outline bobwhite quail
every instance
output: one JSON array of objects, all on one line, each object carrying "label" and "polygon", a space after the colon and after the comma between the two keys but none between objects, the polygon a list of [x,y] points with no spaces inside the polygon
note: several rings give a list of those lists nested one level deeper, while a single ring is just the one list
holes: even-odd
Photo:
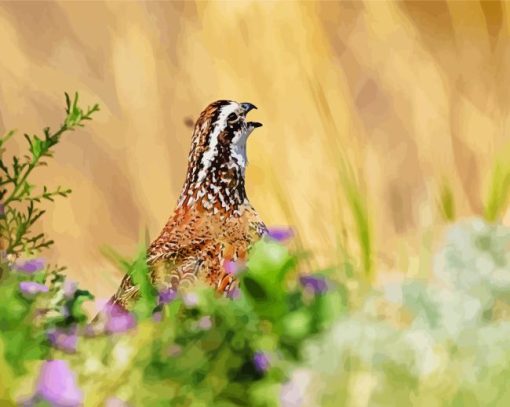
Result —
[{"label": "bobwhite quail", "polygon": [[[239,261],[245,261],[249,247],[267,231],[263,222],[248,200],[245,189],[245,171],[247,163],[246,146],[247,138],[253,130],[263,124],[246,120],[247,113],[256,108],[253,104],[221,100],[209,104],[200,115],[194,126],[186,179],[175,210],[160,234],[148,248],[147,260],[153,284],[159,290],[193,285],[197,280],[215,287],[220,293],[227,293],[235,287],[235,280],[227,265]],[[111,302],[127,309],[135,302],[139,294],[129,275],[126,275]]]}]

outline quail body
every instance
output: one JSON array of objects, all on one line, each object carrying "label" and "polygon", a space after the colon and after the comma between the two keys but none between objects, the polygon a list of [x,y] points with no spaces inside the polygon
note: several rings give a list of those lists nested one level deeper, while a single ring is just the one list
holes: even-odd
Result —
[{"label": "quail body", "polygon": [[[245,171],[247,163],[246,146],[248,137],[261,123],[247,121],[246,116],[255,106],[250,103],[240,103],[233,101],[219,100],[206,107],[195,123],[186,178],[174,212],[159,235],[148,248],[147,260],[153,284],[158,290],[175,289],[192,286],[199,281],[214,287],[221,293],[227,293],[235,287],[235,278],[226,266],[230,262],[240,262],[245,261],[249,247],[267,232],[266,227],[256,211],[249,202],[245,189]],[[130,276],[126,275],[111,302],[127,309],[137,300],[139,293]]]}]

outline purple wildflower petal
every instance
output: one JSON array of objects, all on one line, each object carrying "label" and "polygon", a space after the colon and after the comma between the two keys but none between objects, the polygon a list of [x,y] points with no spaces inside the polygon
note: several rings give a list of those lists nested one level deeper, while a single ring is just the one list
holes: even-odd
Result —
[{"label": "purple wildflower petal", "polygon": [[63,286],[64,297],[67,299],[72,299],[77,289],[77,283],[73,281],[65,280]]},{"label": "purple wildflower petal", "polygon": [[96,312],[103,313],[101,312],[105,312],[110,303],[108,298],[99,298],[94,301],[94,305]]},{"label": "purple wildflower petal", "polygon": [[124,401],[116,397],[110,397],[110,398],[106,400],[106,402],[105,407],[128,407],[129,405]]},{"label": "purple wildflower petal", "polygon": [[33,296],[39,293],[48,292],[48,287],[42,284],[31,281],[24,281],[19,283],[19,287],[22,293],[26,295],[27,296]]},{"label": "purple wildflower petal", "polygon": [[107,320],[105,326],[105,330],[109,333],[119,333],[127,331],[135,327],[136,325],[136,320],[134,315],[125,310],[120,306],[116,304],[107,304],[104,311],[106,314]]},{"label": "purple wildflower petal", "polygon": [[93,322],[86,325],[84,331],[82,331],[84,336],[89,337],[93,337],[98,335],[102,333],[104,333],[104,331],[96,321],[93,321]]},{"label": "purple wildflower petal", "polygon": [[171,288],[163,290],[159,293],[159,304],[167,304],[174,300],[176,298],[177,294],[175,290]]},{"label": "purple wildflower petal", "polygon": [[41,369],[37,385],[37,395],[54,406],[63,407],[76,407],[82,405],[83,395],[77,386],[74,374],[70,369],[67,362],[63,360],[51,360],[45,362]]},{"label": "purple wildflower petal", "polygon": [[288,227],[271,227],[273,228],[268,228],[268,237],[272,239],[273,240],[280,242],[287,240],[293,237],[294,233],[292,229]]},{"label": "purple wildflower petal", "polygon": [[31,274],[41,270],[44,269],[45,265],[45,261],[42,259],[29,259],[31,260],[20,261],[16,261],[14,265],[15,269],[18,271],[23,272],[29,274]]},{"label": "purple wildflower petal", "polygon": [[326,279],[321,276],[317,276],[310,275],[306,276],[301,276],[299,280],[301,285],[315,294],[321,294],[325,293],[328,289],[328,285]]},{"label": "purple wildflower petal", "polygon": [[167,349],[166,354],[167,356],[172,357],[176,357],[180,355],[181,355],[183,350],[181,346],[174,344]]},{"label": "purple wildflower petal", "polygon": [[261,352],[256,352],[253,357],[252,361],[256,369],[259,373],[264,373],[269,369],[270,365],[270,361],[268,357],[265,353]]},{"label": "purple wildflower petal", "polygon": [[234,287],[227,293],[227,297],[231,299],[237,299],[240,297],[241,293],[240,289],[238,287]]},{"label": "purple wildflower petal", "polygon": [[69,331],[65,331],[60,329],[54,329],[48,332],[48,338],[54,347],[62,350],[66,352],[75,352],[77,347],[78,338],[75,328]]},{"label": "purple wildflower petal", "polygon": [[246,268],[246,266],[245,262],[241,261],[224,260],[223,267],[226,273],[230,275],[235,275]]},{"label": "purple wildflower petal", "polygon": [[210,316],[205,316],[198,320],[197,323],[197,327],[201,329],[202,330],[207,330],[211,329],[212,325],[213,325],[212,320]]},{"label": "purple wildflower petal", "polygon": [[199,302],[199,298],[197,294],[192,292],[188,293],[186,293],[183,295],[183,299],[184,305],[188,308],[193,308],[197,306]]}]

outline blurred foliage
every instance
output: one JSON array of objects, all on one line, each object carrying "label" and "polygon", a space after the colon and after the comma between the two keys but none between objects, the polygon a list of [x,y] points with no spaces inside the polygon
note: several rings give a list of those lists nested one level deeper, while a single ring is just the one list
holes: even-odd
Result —
[{"label": "blurred foliage", "polygon": [[[20,292],[19,281],[27,278],[32,281],[45,280],[42,275],[12,271],[0,287],[0,295],[9,300],[2,302],[2,329],[0,341],[3,345],[5,359],[15,374],[23,376],[26,372],[19,369],[25,359],[40,359],[47,357],[67,359],[79,378],[80,387],[85,392],[85,405],[101,405],[110,397],[115,396],[137,405],[167,405],[170,399],[174,405],[278,405],[278,385],[286,380],[290,367],[302,360],[301,350],[304,343],[326,329],[346,311],[346,291],[339,285],[329,285],[327,292],[316,292],[300,285],[293,275],[297,259],[285,247],[275,241],[263,240],[254,247],[247,271],[240,274],[242,291],[237,299],[219,297],[209,287],[197,287],[195,291],[179,294],[174,300],[160,308],[157,314],[135,312],[137,316],[137,328],[126,333],[87,335],[87,327],[73,303],[79,302],[84,293],[76,289],[68,301],[57,301],[61,308],[55,307],[54,298],[62,296],[60,288],[25,298]],[[69,351],[50,348],[47,332],[56,327],[61,328],[74,324],[79,334],[77,348]],[[147,271],[142,255],[135,261],[128,264],[133,276]],[[48,309],[58,310],[63,318],[45,318]],[[11,387],[6,393],[13,401],[20,395]],[[151,291],[141,290],[142,298],[147,295],[153,300]]]},{"label": "blurred foliage", "polygon": [[422,281],[405,281],[388,285],[382,290],[369,296],[362,309],[337,322],[329,332],[308,344],[304,352],[307,362],[289,383],[306,383],[306,389],[302,390],[304,405],[334,406],[343,400],[348,400],[348,405],[406,405],[410,403],[421,406],[450,405],[476,406],[483,405],[505,406],[510,402],[510,393],[505,384],[509,376],[510,353],[504,342],[510,331],[510,229],[499,225],[492,225],[478,219],[454,225],[447,234],[446,240],[437,254],[434,269],[438,282],[433,284]]},{"label": "blurred foliage", "polygon": [[[139,287],[141,298],[132,313],[106,310],[104,328],[88,323],[82,304],[95,297],[65,278],[62,269],[46,266],[40,258],[25,258],[42,247],[26,245],[31,224],[3,230],[16,260],[1,257],[0,300],[0,405],[102,406],[107,405],[154,406],[329,406],[410,405],[425,406],[484,405],[505,406],[509,404],[510,350],[506,344],[510,333],[510,228],[478,219],[452,224],[431,265],[435,280],[408,279],[381,285],[378,290],[368,283],[373,276],[371,221],[360,183],[346,171],[342,174],[347,199],[356,218],[361,261],[340,244],[342,263],[339,269],[312,271],[301,251],[295,252],[271,238],[264,238],[252,247],[247,267],[238,273],[241,290],[235,298],[220,297],[209,287],[199,287],[164,298],[150,285],[144,250],[132,261],[109,251],[110,256]],[[67,97],[67,116],[60,130],[52,135],[47,129],[44,140],[29,136],[30,154],[25,162],[15,157],[5,180],[4,213],[15,213],[12,205],[38,203],[28,186],[28,175],[59,141],[59,134],[77,126],[98,108],[80,110],[77,95],[72,103]],[[487,207],[487,219],[497,219],[505,203],[508,189],[506,171],[496,169]],[[453,220],[454,208],[450,187],[446,184],[439,198],[446,219]]]},{"label": "blurred foliage", "polygon": [[[122,400],[130,405],[222,406],[401,405],[508,405],[510,394],[506,385],[509,376],[510,354],[506,343],[510,330],[510,228],[476,219],[452,225],[436,255],[433,268],[437,281],[403,280],[366,293],[361,307],[352,307],[346,286],[325,275],[313,274],[301,276],[296,272],[299,258],[278,242],[264,239],[253,247],[247,269],[239,275],[242,290],[239,298],[218,297],[213,290],[203,287],[177,294],[173,300],[157,308],[155,313],[137,313],[136,326],[123,332],[88,335],[86,323],[71,303],[62,302],[59,310],[77,330],[77,346],[71,350],[60,349],[47,336],[49,329],[66,327],[61,320],[40,318],[59,295],[59,288],[28,297],[20,292],[19,281],[43,281],[46,270],[32,274],[12,270],[0,286],[0,295],[7,300],[0,305],[0,340],[2,377],[9,378],[1,388],[0,397],[13,403],[27,397],[40,402],[43,393],[27,394],[26,381],[33,383],[39,374],[36,360],[49,358],[68,361],[86,406],[102,406],[109,399]],[[147,271],[141,255],[134,262],[126,262],[133,274]],[[76,289],[69,298],[80,304],[83,293]],[[141,290],[146,295],[154,302],[153,292]]]},{"label": "blurred foliage", "polygon": [[505,156],[505,160],[496,160],[492,170],[492,173],[490,179],[489,190],[486,199],[484,214],[485,218],[490,221],[495,221],[502,217],[507,207],[510,190],[510,167]]},{"label": "blurred foliage", "polygon": [[364,277],[368,282],[372,282],[374,277],[373,262],[373,234],[370,214],[367,206],[366,197],[347,158],[345,157],[339,157],[338,162],[340,166],[340,183],[345,200],[350,210],[354,222],[358,244],[361,261],[361,265],[360,269],[364,272]]},{"label": "blurred foliage", "polygon": [[449,221],[453,221],[456,215],[455,212],[455,198],[452,187],[449,182],[443,181],[440,189],[439,200],[439,204],[440,212],[444,220]]}]

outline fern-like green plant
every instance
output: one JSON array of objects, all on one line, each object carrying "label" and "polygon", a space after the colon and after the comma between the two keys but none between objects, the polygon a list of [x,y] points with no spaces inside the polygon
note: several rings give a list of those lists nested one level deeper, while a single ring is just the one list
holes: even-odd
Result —
[{"label": "fern-like green plant", "polygon": [[93,114],[99,110],[99,106],[96,104],[84,110],[78,106],[79,94],[75,93],[73,100],[66,92],[66,116],[63,122],[57,130],[53,132],[49,127],[43,128],[43,136],[23,134],[28,143],[28,152],[23,156],[13,156],[9,163],[4,156],[6,143],[16,134],[13,130],[0,137],[0,250],[5,254],[19,255],[21,253],[33,254],[52,245],[53,241],[48,239],[44,233],[32,234],[32,228],[46,211],[40,207],[41,201],[53,201],[56,196],[66,197],[71,193],[70,189],[59,186],[54,190],[44,185],[40,188],[36,188],[30,181],[36,168],[47,165],[46,159],[53,157],[54,147],[60,142],[62,134],[83,126],[85,121],[90,120]]}]

